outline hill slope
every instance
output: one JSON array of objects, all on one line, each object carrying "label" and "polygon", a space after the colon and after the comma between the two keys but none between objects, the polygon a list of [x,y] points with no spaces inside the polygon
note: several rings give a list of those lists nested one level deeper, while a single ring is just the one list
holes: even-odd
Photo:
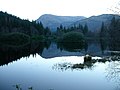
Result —
[{"label": "hill slope", "polygon": [[74,23],[69,26],[70,27],[75,25],[76,26],[80,24],[83,25],[87,24],[88,25],[88,29],[93,32],[96,31],[100,30],[102,23],[103,21],[107,26],[111,21],[111,19],[115,16],[116,18],[120,18],[120,17],[116,15],[110,14],[104,14],[97,16],[93,16],[82,20],[78,20],[78,21]]},{"label": "hill slope", "polygon": [[88,29],[93,32],[95,31],[95,32],[100,30],[102,23],[103,22],[106,24],[104,25],[109,25],[109,22],[110,24],[112,18],[115,16],[116,18],[120,18],[118,15],[110,14],[104,14],[96,16],[92,16],[88,18],[86,18],[82,16],[58,16],[47,14],[45,14],[43,15],[36,20],[37,23],[42,22],[44,27],[48,27],[52,30],[50,31],[56,31],[56,28],[60,26],[61,24],[66,27],[78,26],[80,24],[84,26],[86,24],[88,25]]},{"label": "hill slope", "polygon": [[45,14],[41,16],[36,20],[37,23],[42,22],[44,27],[48,27],[52,30],[50,31],[56,31],[56,28],[60,26],[62,24],[64,26],[68,26],[75,22],[79,20],[85,19],[85,17],[81,16],[58,16],[49,14]]}]

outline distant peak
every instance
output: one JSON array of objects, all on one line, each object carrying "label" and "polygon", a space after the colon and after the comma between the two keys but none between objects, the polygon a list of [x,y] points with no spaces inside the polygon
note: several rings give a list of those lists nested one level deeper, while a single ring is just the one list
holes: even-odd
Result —
[{"label": "distant peak", "polygon": [[40,16],[56,16],[58,15],[48,14],[44,14],[42,15]]},{"label": "distant peak", "polygon": [[39,17],[44,16],[50,16],[63,17],[82,17],[87,18],[83,16],[74,16],[64,15],[60,15],[48,14],[44,14]]}]

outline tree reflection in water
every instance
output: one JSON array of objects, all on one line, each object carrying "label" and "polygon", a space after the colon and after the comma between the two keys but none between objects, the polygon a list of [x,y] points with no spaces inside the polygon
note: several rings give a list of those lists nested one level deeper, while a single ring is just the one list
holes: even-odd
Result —
[{"label": "tree reflection in water", "polygon": [[23,57],[30,57],[28,56],[33,55],[33,57],[37,55],[35,54],[40,54],[41,55],[44,49],[45,48],[49,48],[50,45],[51,44],[46,42],[42,43],[44,42],[35,41],[31,41],[31,42],[21,46],[13,46],[2,44],[0,44],[0,66],[3,65],[7,64],[14,61],[18,60]]},{"label": "tree reflection in water", "polygon": [[71,52],[79,52],[83,49],[87,47],[87,45],[85,43],[75,42],[74,43],[70,42],[65,42],[63,43],[57,43],[57,45],[58,49],[63,50],[65,50]]}]

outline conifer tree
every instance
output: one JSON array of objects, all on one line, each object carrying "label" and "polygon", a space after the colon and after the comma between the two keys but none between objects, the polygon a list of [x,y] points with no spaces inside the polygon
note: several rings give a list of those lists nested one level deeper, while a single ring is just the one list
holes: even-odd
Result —
[{"label": "conifer tree", "polygon": [[83,34],[86,35],[88,31],[88,27],[86,23],[83,29]]}]

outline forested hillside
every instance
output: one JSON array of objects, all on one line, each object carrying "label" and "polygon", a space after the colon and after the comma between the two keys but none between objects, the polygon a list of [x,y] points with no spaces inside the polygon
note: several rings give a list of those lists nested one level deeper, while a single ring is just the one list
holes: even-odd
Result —
[{"label": "forested hillside", "polygon": [[5,13],[1,11],[0,14],[0,33],[6,33],[4,34],[8,33],[17,32],[26,34],[30,36],[33,35],[44,35],[46,32],[47,34],[46,29],[47,29],[48,33],[49,32],[48,28],[46,28],[45,29],[40,21],[40,23],[36,23],[36,21],[29,22],[31,21],[27,20],[23,20],[18,17],[12,15],[5,12]]}]

